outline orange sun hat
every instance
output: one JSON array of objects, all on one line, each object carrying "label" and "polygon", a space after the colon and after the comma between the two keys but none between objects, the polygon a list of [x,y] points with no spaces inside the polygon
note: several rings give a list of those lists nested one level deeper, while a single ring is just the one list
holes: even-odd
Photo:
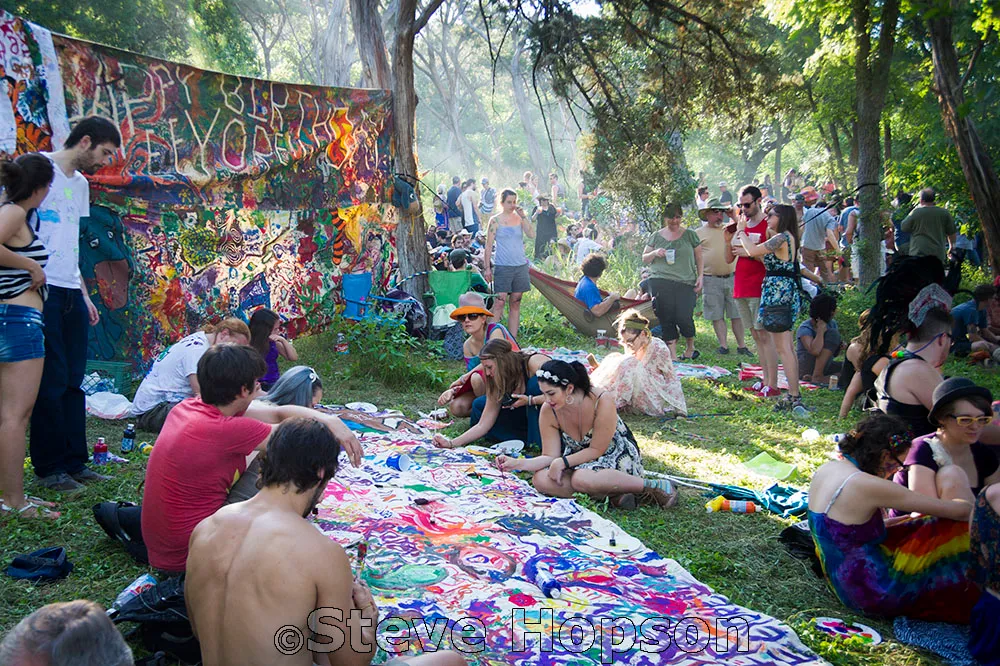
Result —
[{"label": "orange sun hat", "polygon": [[493,313],[479,306],[467,305],[455,309],[450,314],[450,318],[456,321],[460,315],[477,314],[489,317],[494,317]]}]

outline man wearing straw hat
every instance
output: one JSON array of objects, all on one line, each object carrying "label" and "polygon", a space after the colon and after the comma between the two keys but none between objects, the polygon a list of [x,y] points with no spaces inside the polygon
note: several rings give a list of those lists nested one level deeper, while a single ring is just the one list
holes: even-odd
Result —
[{"label": "man wearing straw hat", "polygon": [[698,213],[705,224],[695,231],[702,241],[704,264],[703,314],[705,319],[711,321],[719,343],[718,353],[729,354],[725,319],[728,314],[737,346],[737,353],[744,356],[752,356],[744,343],[744,326],[734,295],[735,256],[728,262],[726,248],[732,242],[733,234],[723,227],[723,221],[728,214],[732,218],[732,207],[717,198],[710,198]]}]

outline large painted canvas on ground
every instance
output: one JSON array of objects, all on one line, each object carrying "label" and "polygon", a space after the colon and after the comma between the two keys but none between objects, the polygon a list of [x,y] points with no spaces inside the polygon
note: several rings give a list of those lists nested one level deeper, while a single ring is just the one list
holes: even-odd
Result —
[{"label": "large painted canvas on ground", "polygon": [[213,319],[267,305],[284,317],[291,335],[322,328],[342,305],[341,280],[345,273],[372,273],[374,289],[385,287],[394,258],[394,216],[383,203],[390,170],[390,100],[388,92],[295,85],[220,74],[55,35],[31,23],[0,12],[0,67],[9,104],[0,103],[0,153],[60,148],[74,121],[92,114],[107,117],[119,127],[124,141],[115,163],[92,177],[92,215],[80,231],[83,272],[103,318],[91,337],[91,357],[104,360],[128,360],[141,367],[170,342]]},{"label": "large painted canvas on ground", "polygon": [[[704,585],[673,560],[651,550],[621,528],[570,499],[544,497],[522,479],[498,473],[487,450],[476,447],[450,450],[433,447],[427,436],[398,433],[363,434],[364,464],[357,469],[343,462],[317,509],[316,527],[346,549],[356,570],[371,588],[380,612],[377,664],[395,652],[408,656],[436,648],[461,650],[472,665],[571,666],[588,664],[675,665],[815,665],[826,663],[803,645],[790,627],[762,613],[739,606]],[[539,587],[538,571],[549,572],[562,586],[558,598],[549,598]],[[402,453],[411,457],[412,467],[398,471],[390,461]],[[295,636],[284,635],[281,648],[302,647]],[[368,545],[362,569],[357,544]]]}]

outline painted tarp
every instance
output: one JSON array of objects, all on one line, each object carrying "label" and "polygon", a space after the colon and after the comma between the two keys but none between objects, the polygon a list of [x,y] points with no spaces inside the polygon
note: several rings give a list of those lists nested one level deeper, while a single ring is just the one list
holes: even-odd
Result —
[{"label": "painted tarp", "polygon": [[[404,657],[437,648],[461,650],[472,665],[671,664],[790,665],[827,663],[801,643],[792,628],[770,616],[737,605],[700,582],[676,562],[653,551],[618,526],[571,500],[541,496],[532,486],[513,475],[500,475],[486,450],[475,447],[450,450],[433,447],[428,435],[363,434],[364,464],[356,469],[343,461],[319,504],[315,527],[344,547],[356,571],[370,587],[379,609],[376,664],[398,652]],[[275,635],[275,647],[287,655],[302,647],[301,635]],[[558,598],[550,598],[538,587],[540,570],[552,575],[562,588]],[[391,457],[406,453],[414,463],[403,472],[388,464]],[[362,567],[357,545],[367,545]]]},{"label": "painted tarp", "polygon": [[124,142],[115,162],[92,177],[92,215],[81,226],[81,268],[103,317],[91,336],[91,358],[147,364],[164,346],[209,321],[265,305],[282,315],[289,335],[319,330],[342,308],[341,281],[346,273],[372,273],[374,290],[385,288],[395,256],[393,208],[382,203],[390,176],[390,98],[388,92],[297,85],[226,75],[63,37],[5,13],[0,15],[0,75],[10,104],[0,103],[0,153],[59,149],[74,121],[93,114],[111,119],[120,129]]}]

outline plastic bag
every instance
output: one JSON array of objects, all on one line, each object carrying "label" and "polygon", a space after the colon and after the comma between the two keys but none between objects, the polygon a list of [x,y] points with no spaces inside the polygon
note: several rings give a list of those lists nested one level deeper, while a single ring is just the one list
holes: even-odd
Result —
[{"label": "plastic bag", "polygon": [[128,416],[132,407],[132,403],[125,396],[111,392],[103,391],[86,396],[86,408],[88,415],[103,419],[114,420],[122,419]]}]

